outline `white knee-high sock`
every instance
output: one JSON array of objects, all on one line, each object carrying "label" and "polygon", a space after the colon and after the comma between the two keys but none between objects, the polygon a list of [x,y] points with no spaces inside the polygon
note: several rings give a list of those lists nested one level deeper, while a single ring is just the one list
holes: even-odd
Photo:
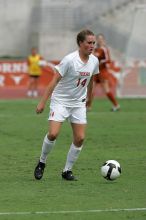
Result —
[{"label": "white knee-high sock", "polygon": [[71,170],[79,155],[81,151],[83,146],[79,147],[77,147],[72,143],[71,145],[68,153],[66,162],[65,167],[63,171]]},{"label": "white knee-high sock", "polygon": [[47,157],[49,153],[55,144],[56,140],[52,141],[49,140],[47,136],[48,135],[46,135],[43,142],[41,155],[40,158],[40,162],[45,163],[46,163]]}]

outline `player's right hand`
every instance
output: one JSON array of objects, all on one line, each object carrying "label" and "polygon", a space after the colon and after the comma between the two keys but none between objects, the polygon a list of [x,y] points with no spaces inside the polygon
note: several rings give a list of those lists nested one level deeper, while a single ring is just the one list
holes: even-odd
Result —
[{"label": "player's right hand", "polygon": [[41,102],[37,105],[36,110],[36,112],[37,114],[42,113],[45,107],[45,104]]}]

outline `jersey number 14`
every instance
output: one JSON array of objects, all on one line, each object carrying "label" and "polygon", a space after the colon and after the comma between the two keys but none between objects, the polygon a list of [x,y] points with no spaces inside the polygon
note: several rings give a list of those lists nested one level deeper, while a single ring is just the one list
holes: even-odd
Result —
[{"label": "jersey number 14", "polygon": [[87,79],[83,79],[83,81],[80,77],[77,82],[77,87],[81,85],[83,87],[84,87],[87,81]]}]

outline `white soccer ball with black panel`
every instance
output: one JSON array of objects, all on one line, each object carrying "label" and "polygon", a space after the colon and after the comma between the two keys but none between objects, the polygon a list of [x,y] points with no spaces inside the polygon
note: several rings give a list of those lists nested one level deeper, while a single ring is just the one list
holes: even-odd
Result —
[{"label": "white soccer ball with black panel", "polygon": [[109,160],[105,162],[101,167],[101,174],[105,179],[110,180],[114,180],[118,178],[121,174],[121,167],[119,162],[115,160]]}]

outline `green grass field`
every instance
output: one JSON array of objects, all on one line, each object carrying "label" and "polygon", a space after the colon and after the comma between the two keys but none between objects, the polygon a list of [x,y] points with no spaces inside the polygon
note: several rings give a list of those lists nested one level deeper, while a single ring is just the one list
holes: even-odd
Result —
[{"label": "green grass field", "polygon": [[[60,175],[65,163],[66,157],[72,137],[70,125],[66,122],[63,125],[60,135],[52,152],[49,156],[47,166],[42,180],[38,181],[34,180],[33,175],[34,168],[39,158],[43,138],[47,130],[48,124],[47,120],[48,114],[48,109],[47,107],[42,115],[35,115],[35,108],[37,104],[38,100],[1,100],[0,103],[0,192],[0,219],[5,220],[42,220],[49,219],[54,220],[59,219],[64,220],[71,219],[93,220],[97,219],[102,220],[145,220],[146,218],[146,99],[140,100],[136,99],[128,100],[120,100],[122,111],[113,113],[109,111],[110,107],[109,100],[94,100],[93,110],[88,113],[88,124],[84,148],[79,158],[74,167],[74,172],[80,181],[68,182],[62,180]],[[120,162],[122,169],[121,177],[115,181],[110,182],[101,177],[100,172],[100,167],[105,160],[114,159]]]}]

